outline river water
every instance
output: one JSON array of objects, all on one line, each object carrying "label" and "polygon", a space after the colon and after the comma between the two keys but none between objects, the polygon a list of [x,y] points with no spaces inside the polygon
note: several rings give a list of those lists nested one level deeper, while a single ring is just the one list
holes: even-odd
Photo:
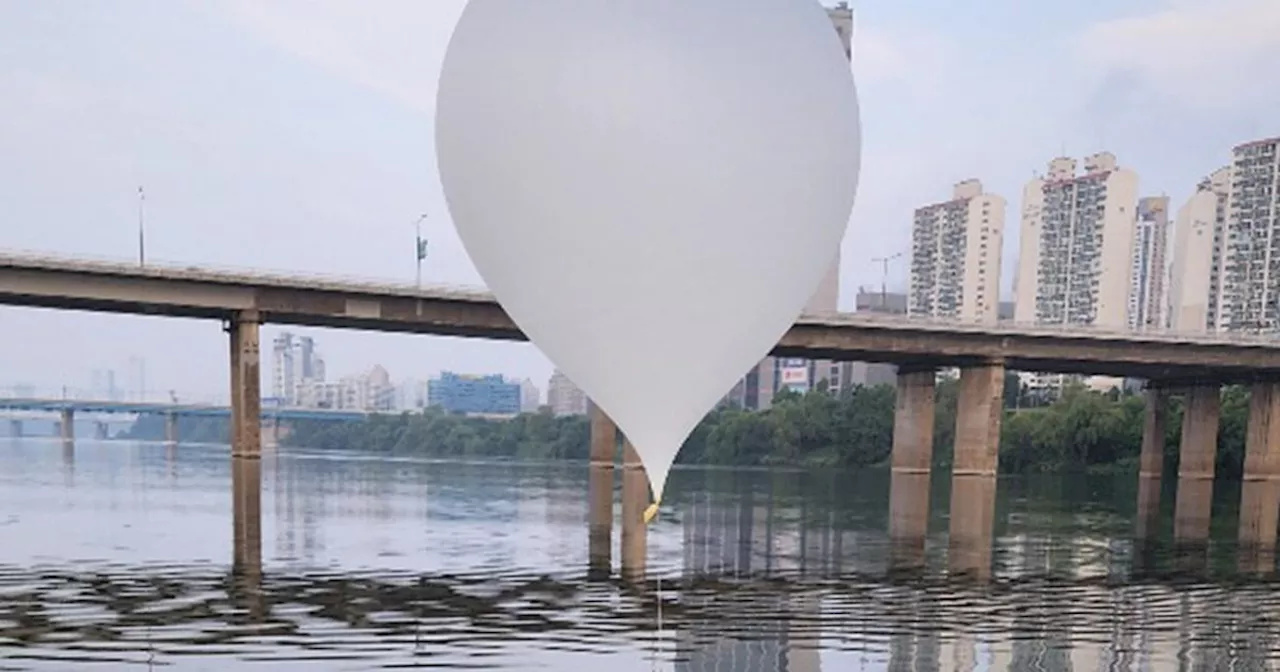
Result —
[{"label": "river water", "polygon": [[[1173,552],[1171,493],[1166,493],[1155,542],[1135,543],[1136,476],[1002,479],[997,493],[989,576],[981,579],[948,571],[949,478],[935,474],[924,570],[899,572],[888,540],[889,478],[883,471],[807,473],[690,469],[674,472],[661,518],[650,528],[645,580],[620,580],[615,525],[612,573],[592,572],[588,550],[586,465],[448,463],[281,449],[261,459],[261,497],[233,493],[233,467],[226,446],[178,446],[82,441],[71,448],[47,439],[0,440],[0,670],[131,669],[222,670],[232,669],[361,670],[407,668],[510,670],[676,670],[684,672],[903,670],[1269,670],[1275,667],[1280,595],[1272,581],[1274,562],[1247,561],[1235,551],[1238,487],[1219,486],[1208,547]],[[243,530],[260,520],[260,550],[244,555]],[[247,527],[232,520],[237,503],[260,512]]]}]

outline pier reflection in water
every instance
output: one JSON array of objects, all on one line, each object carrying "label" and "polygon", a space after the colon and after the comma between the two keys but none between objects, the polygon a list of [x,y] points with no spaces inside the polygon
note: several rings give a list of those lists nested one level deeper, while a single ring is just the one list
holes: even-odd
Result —
[{"label": "pier reflection in water", "polygon": [[908,497],[904,489],[934,487],[929,508],[907,516],[925,534],[904,548],[890,537],[889,477],[884,472],[814,474],[683,470],[673,473],[662,518],[647,534],[622,542],[625,512],[609,524],[605,547],[592,504],[605,488],[621,501],[630,469],[612,469],[606,481],[580,465],[471,464],[415,461],[354,454],[268,453],[260,460],[230,460],[225,447],[155,446],[25,439],[0,448],[0,658],[5,669],[61,670],[80,660],[161,665],[174,669],[226,669],[265,662],[292,669],[337,670],[419,665],[491,669],[651,669],[701,671],[936,670],[1275,670],[1280,593],[1273,584],[1277,486],[1257,481],[1216,493],[1213,519],[1191,565],[1175,552],[1172,492],[1152,506],[1131,476],[959,482],[945,477],[898,479],[894,498]]}]

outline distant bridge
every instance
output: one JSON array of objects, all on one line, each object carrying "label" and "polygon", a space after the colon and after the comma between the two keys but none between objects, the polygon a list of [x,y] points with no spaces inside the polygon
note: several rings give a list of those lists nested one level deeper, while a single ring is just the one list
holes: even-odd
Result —
[{"label": "distant bridge", "polygon": [[[226,405],[71,399],[39,398],[0,398],[0,411],[20,412],[75,413],[149,415],[187,417],[229,417],[231,409]],[[261,410],[261,418],[281,421],[320,420],[350,422],[363,421],[374,415],[391,413],[315,408],[283,407],[264,406]]]}]

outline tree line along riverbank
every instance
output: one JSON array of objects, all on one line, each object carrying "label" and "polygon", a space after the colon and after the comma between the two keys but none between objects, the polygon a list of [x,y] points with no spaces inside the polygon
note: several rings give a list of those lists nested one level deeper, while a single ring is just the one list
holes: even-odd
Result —
[{"label": "tree line along riverbank", "polygon": [[[701,422],[680,451],[677,463],[734,466],[855,467],[886,464],[891,454],[895,391],[891,386],[851,388],[835,395],[818,390],[802,395],[785,392],[777,396],[771,409],[755,413],[727,407],[717,408]],[[362,423],[294,422],[284,444],[315,449],[358,450],[401,456],[551,460],[587,460],[589,448],[589,420],[581,416],[556,417],[547,412],[523,414],[507,420],[475,419],[428,408],[423,412],[373,418]],[[1012,373],[1006,383],[1006,407],[1000,446],[1000,468],[1005,473],[1137,470],[1145,407],[1142,395],[1116,391],[1100,393],[1077,386],[1067,388],[1060,398],[1049,404],[1029,407]],[[1240,474],[1248,409],[1248,389],[1230,386],[1223,391],[1217,472],[1227,477]],[[934,463],[940,467],[949,466],[955,425],[957,381],[947,378],[937,383]],[[183,441],[227,441],[226,419],[183,419],[180,429]],[[1176,398],[1170,400],[1165,447],[1166,463],[1176,465],[1182,403]],[[163,435],[163,419],[144,418],[123,438],[160,439]]]}]

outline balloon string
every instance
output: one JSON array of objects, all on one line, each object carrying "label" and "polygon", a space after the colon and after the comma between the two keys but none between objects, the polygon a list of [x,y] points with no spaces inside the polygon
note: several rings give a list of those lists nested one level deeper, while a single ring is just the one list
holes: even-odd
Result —
[{"label": "balloon string", "polygon": [[[657,617],[657,630],[655,634],[655,645],[651,662],[651,670],[657,670],[662,638],[663,622],[663,606],[661,576],[660,572],[655,573],[656,583]],[[649,526],[656,518],[661,500],[657,499],[644,511],[644,523]]]}]

